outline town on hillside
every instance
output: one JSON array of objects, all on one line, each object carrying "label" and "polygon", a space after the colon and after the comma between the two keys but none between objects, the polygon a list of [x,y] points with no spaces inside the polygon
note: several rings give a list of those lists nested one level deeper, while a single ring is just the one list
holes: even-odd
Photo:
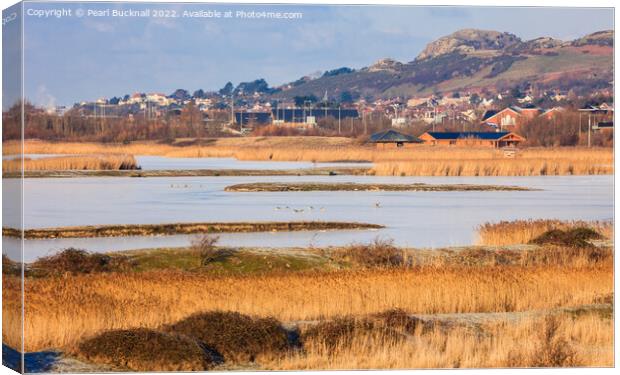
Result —
[{"label": "town on hillside", "polygon": [[334,99],[327,92],[322,99],[311,95],[285,100],[273,99],[271,94],[261,90],[244,93],[242,84],[233,89],[230,85],[216,93],[198,90],[191,94],[186,90],[180,89],[168,95],[160,93],[141,93],[77,103],[72,108],[60,107],[45,109],[27,105],[28,123],[27,136],[45,139],[70,138],[115,141],[125,141],[179,137],[201,137],[267,135],[312,135],[366,137],[390,128],[402,134],[417,137],[427,133],[449,132],[462,140],[452,139],[446,142],[422,138],[423,143],[442,144],[498,145],[497,143],[471,142],[473,138],[484,137],[484,133],[516,133],[520,140],[510,144],[518,145],[526,141],[533,146],[609,145],[613,138],[613,95],[608,91],[599,91],[587,96],[577,96],[570,93],[512,89],[499,93],[455,92],[448,95],[436,94],[425,97],[399,97],[368,100],[362,98],[352,99],[346,94]]},{"label": "town on hillside", "polygon": [[[407,136],[419,137],[426,133],[449,132],[457,135],[455,139],[441,141],[424,136],[420,143],[444,144],[463,144],[463,138],[483,140],[483,133],[513,133],[519,138],[510,145],[545,146],[610,146],[613,141],[613,30],[596,32],[571,41],[543,37],[525,41],[511,33],[464,28],[429,43],[414,60],[404,63],[386,57],[367,67],[357,69],[342,67],[305,76],[297,80],[273,87],[264,79],[238,83],[227,82],[220,90],[194,90],[178,89],[171,93],[141,92],[78,102],[69,107],[50,104],[45,107],[25,103],[26,137],[44,139],[87,140],[111,142],[192,137],[266,136],[291,135],[340,136],[370,139],[371,135],[390,129]],[[18,106],[4,112],[4,139],[17,139],[20,134]],[[489,145],[489,142],[470,142],[466,144]]]}]

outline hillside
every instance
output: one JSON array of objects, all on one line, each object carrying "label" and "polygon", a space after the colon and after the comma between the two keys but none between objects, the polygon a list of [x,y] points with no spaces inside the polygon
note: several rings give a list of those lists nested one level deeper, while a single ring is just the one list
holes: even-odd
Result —
[{"label": "hillside", "polygon": [[281,98],[291,98],[295,96],[314,95],[321,98],[327,90],[329,97],[338,97],[344,92],[363,97],[381,97],[425,95],[437,92],[446,93],[465,90],[472,91],[505,89],[517,85],[534,82],[542,89],[552,89],[584,91],[611,87],[613,78],[613,31],[600,31],[568,42],[546,37],[525,41],[510,33],[484,30],[464,29],[430,42],[415,59],[405,64],[386,57],[368,67],[357,70],[342,68],[333,70],[317,78],[306,77],[283,87],[273,96]]}]

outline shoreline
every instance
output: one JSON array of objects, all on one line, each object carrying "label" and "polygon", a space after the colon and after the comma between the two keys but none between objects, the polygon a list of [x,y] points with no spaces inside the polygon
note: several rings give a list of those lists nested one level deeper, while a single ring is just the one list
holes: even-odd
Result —
[{"label": "shoreline", "polygon": [[[204,169],[186,170],[182,169],[176,170],[56,170],[24,171],[23,178],[67,178],[90,177],[132,177],[137,178],[160,177],[216,177],[239,176],[321,176],[348,175],[352,176],[361,175],[370,175],[371,168],[337,168],[321,167],[319,168],[309,168],[273,170],[229,169]],[[20,172],[4,172],[2,178],[21,178],[22,176]]]},{"label": "shoreline", "polygon": [[[356,222],[304,221],[297,222],[237,222],[221,223],[215,222],[193,223],[155,224],[102,225],[88,226],[77,226],[35,229],[27,229],[22,232],[25,239],[85,238],[167,235],[190,234],[197,234],[267,232],[329,230],[382,229],[383,225]],[[16,238],[21,238],[22,231],[18,229],[5,227],[2,231],[4,236]]]},{"label": "shoreline", "polygon": [[484,185],[462,184],[428,184],[424,183],[404,184],[383,184],[343,183],[246,183],[227,186],[223,191],[232,192],[297,192],[320,191],[363,191],[367,192],[372,191],[401,191],[424,192],[447,191],[530,191],[539,190],[524,187],[505,185]]}]

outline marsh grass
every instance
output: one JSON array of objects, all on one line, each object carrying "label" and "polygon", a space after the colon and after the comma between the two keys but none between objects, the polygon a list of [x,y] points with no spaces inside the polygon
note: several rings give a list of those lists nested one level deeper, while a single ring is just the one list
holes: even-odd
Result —
[{"label": "marsh grass", "polygon": [[525,220],[503,221],[495,223],[485,223],[478,227],[478,241],[479,245],[499,246],[517,244],[527,244],[547,232],[555,230],[570,231],[580,228],[592,230],[609,240],[613,239],[613,221],[597,221],[593,222],[579,221],[566,221],[556,220],[540,219],[538,220]]},{"label": "marsh grass", "polygon": [[23,164],[24,171],[45,171],[88,170],[135,170],[139,168],[136,159],[131,155],[111,155],[83,155],[73,156],[51,157],[36,159],[30,159],[26,156],[23,162],[20,160],[3,160],[3,172],[9,173],[20,172]]},{"label": "marsh grass", "polygon": [[[271,316],[282,321],[326,319],[349,315],[368,315],[395,308],[400,308],[412,313],[428,314],[443,313],[522,311],[589,304],[613,292],[613,265],[609,258],[600,262],[566,266],[550,265],[465,266],[461,265],[447,266],[403,267],[321,272],[281,273],[215,276],[210,274],[160,270],[149,272],[79,274],[68,277],[25,278],[25,312],[26,350],[33,351],[48,348],[62,348],[78,342],[83,338],[105,330],[141,327],[154,328],[173,323],[201,311],[233,311],[252,316]],[[4,275],[4,290],[5,341],[11,345],[18,332],[11,332],[20,324],[9,324],[20,320],[11,304],[19,300],[20,278]]]},{"label": "marsh grass", "polygon": [[[174,144],[164,144],[152,142],[133,143],[128,145],[88,143],[55,143],[31,140],[25,142],[25,153],[72,154],[107,154],[156,155],[172,157],[232,157],[243,160],[332,162],[337,161],[369,161],[375,163],[372,174],[388,176],[511,176],[613,174],[613,150],[609,148],[532,148],[520,150],[515,158],[506,158],[501,150],[482,148],[463,148],[422,146],[400,150],[382,150],[345,138],[317,137],[245,137],[217,139],[206,144],[181,142]],[[8,154],[18,152],[19,144],[6,142],[3,153]]]},{"label": "marsh grass", "polygon": [[591,313],[576,318],[564,314],[514,320],[491,321],[475,328],[461,325],[436,325],[426,329],[420,326],[406,335],[399,335],[398,330],[388,329],[379,325],[372,329],[357,329],[345,340],[336,341],[334,346],[325,345],[322,336],[308,337],[303,352],[296,352],[286,357],[264,364],[263,368],[281,370],[359,369],[467,368],[540,367],[613,366],[613,319],[601,319]]}]

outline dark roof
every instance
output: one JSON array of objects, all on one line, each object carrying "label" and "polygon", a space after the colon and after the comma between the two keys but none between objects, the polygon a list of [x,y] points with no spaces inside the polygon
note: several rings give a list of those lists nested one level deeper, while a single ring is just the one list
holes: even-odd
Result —
[{"label": "dark roof", "polygon": [[484,121],[488,119],[498,113],[498,111],[494,110],[487,110],[483,115],[482,121]]},{"label": "dark roof", "polygon": [[516,106],[512,108],[521,109],[535,109],[540,110],[540,108],[533,104],[529,103],[521,106]]},{"label": "dark roof", "polygon": [[428,132],[429,135],[436,139],[445,139],[449,140],[454,139],[466,139],[471,138],[487,140],[497,140],[509,134],[509,132]]},{"label": "dark roof", "polygon": [[417,143],[421,143],[422,141],[415,137],[401,133],[392,129],[388,129],[380,132],[375,133],[370,136],[370,142],[377,143],[400,142]]}]

